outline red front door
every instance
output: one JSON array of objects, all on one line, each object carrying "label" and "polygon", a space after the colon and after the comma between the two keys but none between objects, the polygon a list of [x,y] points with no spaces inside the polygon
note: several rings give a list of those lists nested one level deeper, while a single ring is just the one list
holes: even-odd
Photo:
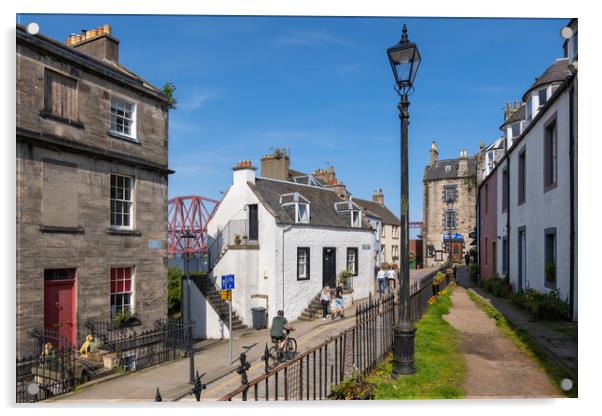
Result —
[{"label": "red front door", "polygon": [[462,261],[462,243],[460,242],[453,242],[451,243],[452,255],[452,261],[455,263],[461,263]]},{"label": "red front door", "polygon": [[[48,269],[45,273],[44,300],[44,327],[50,329],[58,331],[59,335],[71,345],[75,344],[75,309],[74,305],[75,293],[75,273],[70,273],[65,277],[65,273],[59,276],[55,273],[54,275],[60,278],[72,276],[72,278],[58,280],[46,278],[48,275],[52,275]],[[65,346],[55,345],[54,348],[60,348]]]}]

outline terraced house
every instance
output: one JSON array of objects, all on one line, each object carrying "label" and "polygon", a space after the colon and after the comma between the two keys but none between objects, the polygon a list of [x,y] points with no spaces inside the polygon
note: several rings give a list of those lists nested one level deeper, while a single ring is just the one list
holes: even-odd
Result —
[{"label": "terraced house", "polygon": [[119,41],[106,26],[69,36],[64,44],[41,34],[30,35],[20,26],[16,29],[17,105],[16,131],[17,253],[16,284],[17,292],[17,356],[28,354],[32,350],[31,330],[46,328],[57,331],[65,343],[79,344],[87,334],[86,319],[108,320],[120,313],[128,312],[136,315],[143,328],[166,316],[166,230],[168,162],[168,100],[160,90],[119,64]]}]

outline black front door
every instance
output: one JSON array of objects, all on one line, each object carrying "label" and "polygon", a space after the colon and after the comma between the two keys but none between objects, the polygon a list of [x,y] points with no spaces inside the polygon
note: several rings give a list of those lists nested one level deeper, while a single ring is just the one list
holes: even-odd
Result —
[{"label": "black front door", "polygon": [[249,218],[249,237],[248,235],[250,241],[258,241],[258,205],[254,204],[248,206],[249,214],[248,212]]},{"label": "black front door", "polygon": [[333,289],[336,285],[336,248],[323,248],[323,286],[328,286]]}]

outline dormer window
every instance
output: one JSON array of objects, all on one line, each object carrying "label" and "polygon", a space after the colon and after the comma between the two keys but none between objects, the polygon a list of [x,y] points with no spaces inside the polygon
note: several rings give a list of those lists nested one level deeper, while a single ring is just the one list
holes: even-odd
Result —
[{"label": "dormer window", "polygon": [[511,128],[511,136],[509,136],[513,139],[519,137],[522,132],[522,123],[519,121],[517,122],[512,123]]},{"label": "dormer window", "polygon": [[539,107],[540,108],[547,102],[548,98],[548,88],[543,88],[538,91]]},{"label": "dormer window", "polygon": [[525,118],[527,123],[531,121],[532,119],[533,114],[532,113],[532,97],[531,97],[527,100],[525,110]]},{"label": "dormer window", "polygon": [[357,228],[361,227],[362,222],[361,218],[362,218],[361,208],[356,204],[352,201],[343,201],[339,202],[335,202],[335,211],[339,213],[343,213],[350,212],[350,223],[351,227]]},{"label": "dormer window", "polygon": [[306,224],[310,223],[310,202],[298,192],[293,193],[285,194],[280,196],[280,205],[283,207],[294,207],[294,213],[295,223]]},{"label": "dormer window", "polygon": [[361,227],[361,211],[351,211],[352,217],[352,227]]}]

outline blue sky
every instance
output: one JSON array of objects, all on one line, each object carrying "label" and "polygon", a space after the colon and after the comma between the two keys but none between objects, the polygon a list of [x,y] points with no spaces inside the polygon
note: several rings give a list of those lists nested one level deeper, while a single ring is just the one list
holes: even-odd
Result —
[{"label": "blue sky", "polygon": [[399,213],[399,122],[396,106],[398,98],[393,89],[393,78],[385,50],[399,40],[403,23],[408,24],[410,40],[418,44],[423,59],[410,100],[410,220],[422,220],[422,177],[431,141],[437,141],[440,158],[454,158],[463,147],[471,154],[477,151],[481,141],[488,143],[499,137],[504,105],[507,101],[521,98],[523,93],[554,60],[562,56],[562,40],[558,32],[570,19],[339,18],[295,17],[57,15],[17,15],[17,21],[24,24],[34,21],[40,24],[41,32],[62,41],[71,33],[109,23],[115,36],[120,39],[120,62],[158,87],[168,80],[177,86],[178,108],[170,113],[169,165],[177,172],[169,179],[169,196],[197,194],[219,199],[231,182],[231,168],[237,160],[250,158],[257,167],[260,157],[276,147],[291,148],[291,168],[307,172],[333,165],[339,178],[355,197],[370,199],[373,191],[382,187],[387,205],[394,213]]}]

